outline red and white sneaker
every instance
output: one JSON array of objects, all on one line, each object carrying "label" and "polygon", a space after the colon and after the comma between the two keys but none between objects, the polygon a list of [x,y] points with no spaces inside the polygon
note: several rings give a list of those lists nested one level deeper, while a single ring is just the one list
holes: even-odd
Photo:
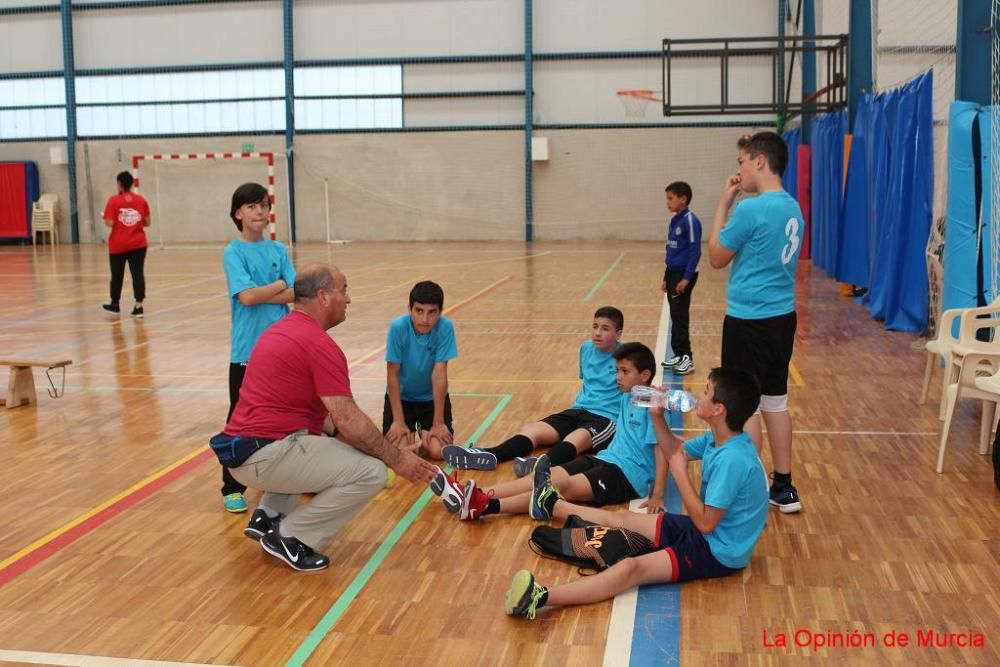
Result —
[{"label": "red and white sneaker", "polygon": [[474,521],[478,520],[489,505],[489,496],[481,489],[475,486],[475,482],[470,479],[465,482],[463,493],[463,498],[460,510],[459,518],[463,521]]},{"label": "red and white sneaker", "polygon": [[464,495],[462,487],[453,474],[448,476],[438,467],[438,472],[434,479],[430,482],[430,488],[435,494],[441,497],[442,504],[451,513],[458,513],[461,508]]}]

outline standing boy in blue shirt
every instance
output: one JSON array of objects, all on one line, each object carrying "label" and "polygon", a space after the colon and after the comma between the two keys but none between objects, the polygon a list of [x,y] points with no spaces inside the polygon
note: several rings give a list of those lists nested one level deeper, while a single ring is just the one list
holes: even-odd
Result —
[{"label": "standing boy in blue shirt", "polygon": [[383,412],[383,436],[398,445],[409,443],[418,444],[434,459],[441,459],[441,448],[453,441],[452,413],[448,387],[447,364],[458,355],[454,326],[450,319],[442,315],[444,297],[442,288],[432,281],[421,281],[413,287],[409,296],[409,312],[393,320],[388,330],[385,357],[387,364],[387,384]]},{"label": "standing boy in blue shirt", "polygon": [[[267,189],[256,183],[247,183],[238,187],[232,195],[230,216],[240,233],[240,237],[230,242],[222,255],[231,307],[231,360],[229,372],[230,405],[226,421],[230,419],[236,406],[251,351],[264,330],[287,314],[288,306],[294,299],[293,287],[296,274],[284,245],[263,237],[263,230],[269,224],[270,200]],[[227,468],[222,468],[223,486],[221,490],[226,510],[232,512],[246,512],[247,506],[242,494],[247,488],[232,477]]]},{"label": "standing boy in blue shirt", "polygon": [[[505,613],[534,619],[540,607],[588,604],[608,599],[634,586],[657,583],[679,582],[725,576],[746,567],[768,518],[768,492],[766,475],[755,446],[741,427],[756,409],[760,395],[755,379],[743,370],[714,368],[697,406],[697,415],[708,423],[711,431],[684,442],[672,433],[664,420],[662,409],[651,410],[660,452],[665,456],[688,515],[663,514],[645,515],[625,511],[611,512],[567,502],[553,489],[553,480],[542,475],[533,494],[540,502],[540,515],[564,521],[572,514],[602,526],[629,529],[649,539],[658,550],[640,556],[625,558],[602,572],[550,589],[538,584],[529,570],[521,570],[514,577],[505,599]],[[689,460],[702,460],[701,494],[696,493],[687,471]]]},{"label": "standing boy in blue shirt", "polygon": [[618,308],[605,305],[594,312],[591,338],[580,345],[578,371],[582,384],[574,403],[569,409],[523,425],[520,431],[497,446],[489,448],[468,448],[452,445],[444,448],[443,452],[446,462],[459,469],[494,470],[499,462],[515,460],[514,470],[518,477],[528,475],[536,459],[529,456],[537,445],[553,445],[546,454],[553,465],[565,464],[588,450],[599,451],[608,445],[614,436],[620,396],[616,381],[616,366],[614,354],[623,330],[624,316]]},{"label": "standing boy in blue shirt", "polygon": [[[644,506],[652,513],[662,507],[666,476],[666,460],[656,454],[656,437],[648,410],[631,404],[629,391],[638,384],[649,385],[655,373],[655,357],[643,343],[633,342],[620,345],[614,353],[619,401],[619,415],[614,438],[608,447],[593,455],[583,456],[554,467],[547,456],[540,457],[534,467],[534,478],[551,469],[551,493],[561,492],[566,498],[588,502],[600,506],[623,503],[643,496],[652,485],[653,490]],[[443,496],[443,503],[448,510],[459,514],[460,520],[477,520],[486,515],[498,513],[529,513],[536,518],[541,518],[539,500],[532,494],[533,478],[525,477],[485,490],[478,488],[472,479],[466,481],[458,504]]]},{"label": "standing boy in blue shirt", "polygon": [[[792,455],[792,425],[788,409],[787,379],[797,324],[795,308],[795,273],[805,227],[799,204],[782,187],[781,177],[788,161],[788,151],[783,139],[775,132],[759,132],[738,142],[738,174],[728,178],[715,213],[715,225],[709,243],[709,261],[714,268],[722,268],[733,262],[727,288],[727,309],[722,331],[722,366],[749,371],[761,385],[760,411],[766,424],[774,469],[770,501],[783,513],[799,512],[802,506],[791,477]],[[760,419],[755,413],[744,427],[759,448],[763,444]],[[727,221],[728,212],[740,191],[758,195],[740,201]]]},{"label": "standing boy in blue shirt", "polygon": [[701,255],[701,245],[702,227],[699,219],[689,209],[693,194],[690,184],[677,180],[666,187],[666,206],[673,216],[668,226],[666,245],[665,268],[661,289],[667,296],[670,309],[672,355],[668,354],[662,364],[663,368],[679,375],[689,374],[695,369],[689,331],[691,295],[698,279],[698,265]]}]

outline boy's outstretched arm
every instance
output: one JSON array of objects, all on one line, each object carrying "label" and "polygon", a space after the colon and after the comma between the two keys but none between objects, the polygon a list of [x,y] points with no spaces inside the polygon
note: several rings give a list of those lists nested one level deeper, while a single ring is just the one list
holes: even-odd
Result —
[{"label": "boy's outstretched arm", "polygon": [[445,399],[448,389],[447,362],[438,362],[434,364],[432,375],[432,385],[434,406],[433,411],[433,421],[428,435],[436,437],[444,444],[451,444],[453,438],[445,422],[444,414],[445,410]]},{"label": "boy's outstretched arm", "polygon": [[681,446],[669,460],[669,468],[682,499],[683,505],[692,521],[702,534],[709,534],[714,530],[725,514],[725,510],[704,504],[694,489],[689,477],[687,467],[688,459],[685,450]]}]

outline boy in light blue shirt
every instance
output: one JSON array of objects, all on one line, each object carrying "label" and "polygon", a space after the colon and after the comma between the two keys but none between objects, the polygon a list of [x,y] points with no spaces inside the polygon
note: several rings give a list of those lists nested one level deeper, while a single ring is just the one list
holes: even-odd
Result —
[{"label": "boy in light blue shirt", "polygon": [[[661,507],[666,478],[666,460],[656,454],[657,436],[648,410],[631,404],[629,393],[635,385],[649,385],[656,371],[654,354],[643,343],[631,342],[619,346],[615,351],[617,385],[619,390],[618,403],[620,412],[614,437],[608,448],[596,454],[582,456],[554,467],[547,456],[540,457],[534,467],[534,478],[538,479],[539,469],[551,470],[551,484],[568,499],[587,502],[599,506],[623,503],[641,497],[653,485],[652,499],[643,504],[652,513]],[[533,517],[540,518],[532,496],[533,478],[526,477],[485,489],[478,488],[470,478],[458,494],[460,502],[454,503],[442,496],[445,507],[464,521],[474,521],[491,514],[531,513]]]},{"label": "boy in light blue shirt", "polygon": [[[236,406],[251,351],[264,330],[288,313],[288,304],[294,300],[293,286],[296,274],[284,245],[263,237],[263,230],[269,223],[271,203],[267,189],[256,183],[246,183],[237,188],[232,197],[230,215],[241,236],[229,243],[222,256],[231,308],[231,359],[229,373],[230,404],[226,422],[230,419]],[[223,486],[221,490],[226,510],[232,512],[244,512],[247,508],[243,493],[247,488],[231,477],[227,468],[223,468]]]},{"label": "boy in light blue shirt", "polygon": [[[792,484],[792,425],[788,409],[788,377],[797,323],[795,308],[795,272],[805,230],[803,216],[798,204],[782,187],[781,176],[788,162],[787,148],[782,138],[774,132],[760,132],[740,139],[738,146],[739,172],[728,179],[716,210],[714,229],[709,242],[709,261],[714,268],[722,268],[733,262],[727,288],[727,309],[722,332],[722,366],[746,370],[758,379],[762,393],[759,413],[752,416],[744,427],[759,449],[762,444],[761,413],[766,425],[774,469],[769,501],[783,513],[799,512],[802,507],[796,488]],[[740,191],[757,195],[740,201],[727,221],[728,212]]]},{"label": "boy in light blue shirt", "polygon": [[529,456],[537,445],[552,445],[546,454],[554,466],[567,463],[586,451],[599,451],[610,444],[615,434],[615,422],[619,409],[620,391],[616,383],[616,363],[614,354],[619,345],[625,318],[619,308],[604,306],[596,310],[593,317],[591,338],[582,343],[579,350],[578,375],[582,382],[574,403],[569,409],[523,425],[518,433],[496,446],[485,448],[468,448],[452,445],[444,448],[443,453],[446,461],[457,469],[494,470],[499,462],[514,460],[514,471],[519,478],[529,474],[537,458]]},{"label": "boy in light blue shirt", "polygon": [[[638,514],[628,511],[610,512],[565,501],[548,474],[536,475],[531,508],[544,518],[566,520],[572,513],[589,522],[612,528],[623,528],[642,534],[658,549],[645,555],[625,558],[600,573],[549,589],[537,583],[530,570],[517,572],[505,597],[505,612],[533,619],[541,607],[587,604],[607,599],[634,586],[726,576],[747,566],[767,521],[769,497],[766,474],[753,443],[741,427],[758,406],[760,394],[756,380],[746,371],[723,368],[712,369],[695,413],[709,424],[710,432],[684,442],[672,433],[664,420],[662,409],[651,409],[659,450],[669,461],[669,468],[688,514]],[[689,460],[702,460],[701,494],[696,493],[687,471]]]},{"label": "boy in light blue shirt", "polygon": [[409,444],[423,448],[431,458],[441,459],[441,447],[452,443],[454,431],[448,385],[447,365],[458,353],[454,327],[450,319],[442,315],[444,297],[442,287],[431,281],[422,281],[414,286],[409,295],[409,312],[393,320],[388,330],[386,343],[387,383],[383,412],[383,436],[398,445]]}]

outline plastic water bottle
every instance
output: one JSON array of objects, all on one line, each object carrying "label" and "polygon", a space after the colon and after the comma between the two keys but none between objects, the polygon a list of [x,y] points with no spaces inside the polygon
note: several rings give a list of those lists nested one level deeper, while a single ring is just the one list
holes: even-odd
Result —
[{"label": "plastic water bottle", "polygon": [[647,408],[654,407],[660,407],[673,412],[688,412],[694,410],[698,403],[698,398],[690,392],[662,387],[638,385],[631,389],[630,402],[634,405]]}]

